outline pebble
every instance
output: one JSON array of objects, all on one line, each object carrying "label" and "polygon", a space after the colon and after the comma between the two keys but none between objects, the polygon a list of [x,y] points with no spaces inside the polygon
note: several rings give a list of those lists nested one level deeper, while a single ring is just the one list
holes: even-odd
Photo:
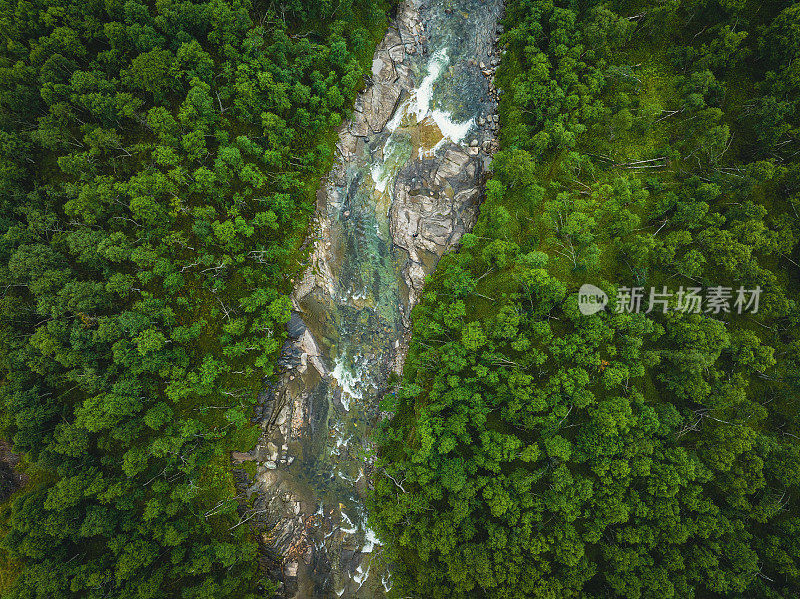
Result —
[{"label": "pebble", "polygon": [[278,447],[272,442],[268,442],[266,448],[269,454],[268,462],[276,462],[278,455]]}]

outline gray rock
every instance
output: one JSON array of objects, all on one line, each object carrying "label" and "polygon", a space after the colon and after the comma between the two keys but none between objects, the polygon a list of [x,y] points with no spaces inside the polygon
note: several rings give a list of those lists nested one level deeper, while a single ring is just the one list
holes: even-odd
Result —
[{"label": "gray rock", "polygon": [[391,116],[400,98],[401,90],[399,86],[395,85],[377,85],[370,88],[364,96],[364,104],[365,110],[364,114],[366,123],[373,132],[381,132]]},{"label": "gray rock", "polygon": [[302,336],[306,329],[306,326],[298,312],[292,311],[290,319],[286,326],[288,336],[293,339],[297,339]]},{"label": "gray rock", "polygon": [[272,442],[268,442],[266,446],[267,451],[269,455],[267,461],[273,462],[277,461],[278,455],[278,447]]},{"label": "gray rock", "polygon": [[442,185],[445,179],[452,177],[461,171],[469,159],[467,155],[461,151],[453,149],[447,151],[441,164],[436,172],[434,183],[437,185]]},{"label": "gray rock", "polygon": [[251,461],[255,458],[251,454],[247,453],[238,452],[234,451],[231,455],[232,460],[234,464],[239,464],[246,461]]}]

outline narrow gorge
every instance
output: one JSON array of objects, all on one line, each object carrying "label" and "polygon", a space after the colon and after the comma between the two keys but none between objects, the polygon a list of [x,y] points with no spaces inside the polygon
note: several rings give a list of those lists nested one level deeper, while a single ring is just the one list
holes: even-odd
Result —
[{"label": "narrow gorge", "polygon": [[455,247],[475,221],[490,159],[496,149],[497,99],[492,80],[499,57],[495,46],[502,6],[499,0],[409,0],[402,4],[373,58],[372,74],[355,103],[353,118],[340,129],[335,165],[318,192],[309,263],[302,279],[295,282],[289,339],[282,351],[280,381],[262,395],[263,438],[253,453],[240,459],[257,459],[257,474],[248,491],[257,494],[255,506],[266,524],[262,539],[282,561],[280,576],[285,597],[380,597],[392,586],[389,568],[380,558],[380,543],[369,526],[364,501],[373,476],[374,450],[369,437],[374,425],[385,416],[378,404],[391,371],[401,372],[410,332],[410,312],[418,300],[425,276],[433,271],[441,255]]}]

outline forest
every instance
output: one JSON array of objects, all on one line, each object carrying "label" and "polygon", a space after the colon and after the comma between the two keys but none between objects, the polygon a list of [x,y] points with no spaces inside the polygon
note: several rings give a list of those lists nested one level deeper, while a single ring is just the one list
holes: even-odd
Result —
[{"label": "forest", "polygon": [[[794,599],[800,592],[800,3],[783,0],[507,0],[498,71],[500,151],[494,155],[477,224],[439,264],[413,314],[413,337],[402,377],[392,379],[380,407],[392,416],[380,425],[369,509],[398,598]],[[276,586],[258,565],[262,550],[246,519],[229,453],[251,449],[262,432],[251,421],[259,392],[275,371],[320,181],[333,164],[337,130],[348,117],[396,2],[368,0],[85,0],[0,0],[0,435],[22,459],[15,469],[0,460],[0,596],[11,599],[114,598],[273,598]],[[609,299],[607,307],[588,315],[581,300],[587,284]]]},{"label": "forest", "polygon": [[[506,5],[499,70],[501,151],[495,155],[478,223],[456,252],[443,257],[415,311],[411,349],[402,378],[382,400],[393,416],[380,430],[380,455],[370,507],[375,528],[386,545],[398,597],[459,598],[684,598],[787,599],[800,596],[800,355],[798,290],[800,163],[800,2],[743,0],[623,1],[510,0]],[[581,310],[579,288],[591,283],[609,298],[609,307],[590,315]],[[686,300],[691,289],[718,290],[695,310]],[[630,309],[634,289],[645,289],[641,310]],[[738,290],[759,290],[757,311],[752,295],[742,300]]]},{"label": "forest", "polygon": [[[250,449],[262,431],[249,423],[262,380],[271,375],[289,316],[288,294],[320,177],[330,167],[336,132],[370,68],[372,51],[387,22],[387,6],[368,0],[271,3],[247,0],[0,0],[0,301],[0,423],[3,435],[22,456],[27,484],[4,503],[0,512],[0,594],[5,598],[243,598],[271,596],[272,584],[257,569],[257,545],[239,515],[242,500],[235,491],[229,451]],[[9,495],[9,472],[3,468],[3,497]]]}]

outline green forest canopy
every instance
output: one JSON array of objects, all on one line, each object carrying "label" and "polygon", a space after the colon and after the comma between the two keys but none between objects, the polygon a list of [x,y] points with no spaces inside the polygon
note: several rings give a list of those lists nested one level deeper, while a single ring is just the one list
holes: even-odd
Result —
[{"label": "green forest canopy", "polygon": [[[397,414],[381,431],[381,459],[372,500],[373,520],[393,562],[395,591],[418,597],[796,597],[800,588],[798,397],[800,342],[797,338],[800,55],[800,4],[788,2],[566,2],[511,0],[506,6],[505,54],[500,68],[502,152],[496,156],[478,226],[440,265],[414,315],[414,340],[401,385],[384,403]],[[247,448],[259,432],[247,424],[262,377],[270,375],[288,311],[286,296],[320,176],[331,164],[333,135],[359,86],[388,7],[372,3],[94,2],[0,0],[0,248],[3,429],[25,458],[31,482],[3,508],[4,597],[243,597],[268,590],[254,566],[256,549],[240,519],[226,451]],[[761,287],[759,313],[580,314],[576,292],[583,282],[601,286],[614,300],[624,287]]]},{"label": "green forest canopy", "polygon": [[256,547],[239,519],[228,450],[251,448],[261,430],[248,424],[262,379],[270,375],[289,312],[288,292],[320,177],[331,162],[336,129],[353,99],[386,19],[386,5],[369,0],[304,2],[83,0],[0,0],[0,286],[1,425],[16,451],[24,452],[30,483],[2,509],[2,597],[55,599],[65,597],[248,597],[271,586],[256,572]]},{"label": "green forest canopy", "polygon": [[[800,175],[800,3],[721,0],[618,2],[510,0],[506,6],[503,61],[498,71],[502,151],[496,155],[479,221],[459,252],[444,257],[415,311],[412,345],[402,381],[383,403],[395,415],[381,430],[379,461],[371,507],[373,524],[386,544],[397,596],[473,598],[572,597],[789,599],[800,595],[800,347],[797,302]],[[584,282],[600,286],[614,300],[625,286],[762,288],[757,314],[668,312],[581,314],[576,293]]]}]

